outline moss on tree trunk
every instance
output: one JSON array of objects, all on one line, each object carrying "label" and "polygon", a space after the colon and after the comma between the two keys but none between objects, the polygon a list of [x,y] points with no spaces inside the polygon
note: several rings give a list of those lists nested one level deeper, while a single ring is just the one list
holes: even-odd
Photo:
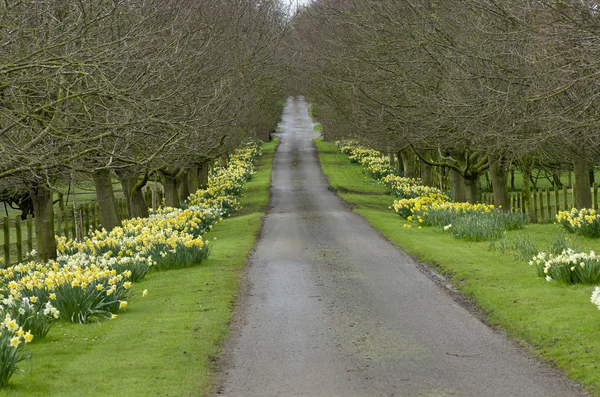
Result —
[{"label": "moss on tree trunk", "polygon": [[532,169],[530,164],[526,164],[521,166],[521,170],[523,177],[523,187],[522,191],[523,203],[523,208],[527,209],[529,222],[532,223],[537,223],[537,215],[531,199],[530,181],[532,173]]},{"label": "moss on tree trunk", "polygon": [[421,162],[421,176],[422,184],[425,186],[432,187],[434,186],[433,181],[433,167],[429,165],[422,161]]},{"label": "moss on tree trunk", "polygon": [[453,190],[453,198],[455,202],[466,202],[466,197],[464,179],[461,174],[457,170],[451,169],[452,182]]},{"label": "moss on tree trunk", "polygon": [[198,169],[198,183],[199,189],[205,189],[208,187],[208,183],[209,163],[207,162],[201,164]]},{"label": "moss on tree trunk", "polygon": [[406,148],[401,151],[402,160],[404,172],[404,177],[411,178],[416,178],[415,163],[415,156],[413,150],[410,148]]},{"label": "moss on tree trunk", "polygon": [[576,206],[578,209],[587,208],[592,208],[592,198],[590,180],[589,171],[590,173],[590,167],[588,161],[583,158],[577,157],[574,161],[575,184],[576,194]]},{"label": "moss on tree trunk", "polygon": [[92,178],[95,186],[97,199],[99,208],[99,216],[102,227],[109,231],[121,225],[113,189],[112,184],[112,180],[109,169],[102,169],[92,173]]},{"label": "moss on tree trunk", "polygon": [[505,211],[510,211],[510,204],[507,186],[507,175],[504,160],[505,159],[489,156],[491,182],[494,196],[494,204],[496,207],[500,207]]},{"label": "moss on tree trunk", "polygon": [[473,204],[477,203],[481,201],[481,188],[479,180],[480,173],[469,173],[464,179],[464,185],[465,189],[466,201]]},{"label": "moss on tree trunk", "polygon": [[38,254],[40,259],[45,262],[49,260],[56,259],[57,255],[56,248],[54,225],[53,194],[52,190],[46,186],[39,185],[33,187],[30,191],[33,201],[35,217],[36,241]]},{"label": "moss on tree trunk", "polygon": [[188,172],[190,171],[184,171],[182,175],[181,174],[181,179],[179,183],[178,191],[180,200],[180,202],[182,202],[186,201],[190,194],[190,190],[188,180]]},{"label": "moss on tree trunk", "polygon": [[147,183],[149,179],[148,174],[145,174],[142,179],[136,178],[138,177],[133,178],[125,172],[117,172],[120,181],[127,205],[128,213],[131,219],[138,217],[145,218],[149,216],[148,206],[142,194],[142,189]]},{"label": "moss on tree trunk", "polygon": [[188,172],[187,179],[190,193],[194,193],[199,189],[198,172],[198,167],[192,167]]},{"label": "moss on tree trunk", "polygon": [[165,205],[171,207],[176,208],[180,208],[180,203],[178,191],[177,186],[178,185],[176,176],[167,175],[165,174],[161,174],[161,178],[163,186],[164,191]]}]

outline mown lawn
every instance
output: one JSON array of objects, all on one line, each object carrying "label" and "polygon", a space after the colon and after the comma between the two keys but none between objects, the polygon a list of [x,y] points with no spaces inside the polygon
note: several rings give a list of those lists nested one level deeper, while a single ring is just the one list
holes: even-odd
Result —
[{"label": "mown lawn", "polygon": [[[258,166],[258,173],[246,185],[242,202],[243,208],[217,225],[207,238],[213,246],[211,256],[196,267],[183,269],[149,273],[145,280],[134,285],[134,298],[130,299],[126,312],[122,312],[116,320],[99,322],[85,325],[62,323],[54,324],[46,339],[29,345],[33,357],[24,376],[13,376],[11,386],[0,393],[9,396],[200,396],[210,393],[215,359],[219,353],[221,344],[226,337],[239,284],[240,271],[256,239],[262,217],[268,204],[271,166],[276,143],[272,142],[263,146],[264,154]],[[141,292],[148,289],[148,296],[142,297]]]},{"label": "mown lawn", "polygon": [[[500,327],[532,353],[564,371],[569,377],[582,383],[595,395],[600,396],[600,311],[589,301],[593,286],[569,286],[547,281],[536,276],[535,269],[527,264],[526,253],[533,246],[538,250],[544,250],[561,236],[561,230],[554,224],[528,225],[525,230],[506,233],[504,253],[500,249],[498,241],[492,247],[489,242],[473,243],[461,241],[437,228],[404,228],[405,221],[389,209],[394,199],[382,192],[382,188],[367,176],[360,166],[349,163],[346,156],[341,155],[333,143],[317,140],[322,166],[331,184],[344,200],[354,205],[354,211],[363,216],[387,238],[402,249],[446,275],[459,290],[476,301],[484,311],[490,323]],[[568,244],[581,250],[600,249],[599,240],[570,237]]]}]

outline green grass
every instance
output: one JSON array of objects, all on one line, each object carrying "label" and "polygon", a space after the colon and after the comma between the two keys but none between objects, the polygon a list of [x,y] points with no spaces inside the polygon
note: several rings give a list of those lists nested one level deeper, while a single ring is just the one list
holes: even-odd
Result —
[{"label": "green grass", "polygon": [[339,171],[332,175],[328,175],[330,185],[335,189],[344,193],[351,193],[375,195],[385,194],[386,190],[383,186],[372,180],[360,165],[349,163],[347,156],[342,154],[334,144],[318,139],[316,142],[318,149],[321,154],[326,154],[326,156],[321,156],[321,161],[323,168],[334,167]]},{"label": "green grass", "polygon": [[[276,142],[264,145],[264,155],[260,160],[258,172],[246,186],[242,209],[220,223],[207,237],[213,245],[212,255],[199,266],[184,269],[149,273],[145,280],[135,285],[135,296],[130,301],[126,312],[121,313],[117,320],[84,325],[60,323],[54,325],[46,339],[29,346],[33,356],[30,371],[22,377],[16,376],[11,379],[11,386],[3,392],[7,395],[28,396],[201,396],[210,392],[214,362],[219,353],[222,341],[226,338],[239,283],[240,272],[255,241],[262,217],[268,203],[271,166]],[[146,288],[149,296],[142,298],[140,292]]]},{"label": "green grass", "polygon": [[[472,243],[459,241],[450,234],[433,227],[407,229],[402,226],[407,222],[388,209],[393,200],[390,196],[381,195],[381,188],[365,178],[359,167],[341,159],[334,144],[317,140],[323,170],[342,198],[354,206],[354,211],[363,216],[388,239],[408,253],[427,263],[450,278],[453,284],[467,296],[477,301],[491,323],[505,329],[510,336],[520,342],[531,352],[561,369],[571,378],[582,383],[596,396],[600,396],[600,312],[589,302],[592,286],[570,286],[547,282],[536,276],[535,269],[522,260],[513,259],[513,249],[503,253],[490,250],[488,242]],[[542,225],[528,225],[525,230],[507,233],[507,240],[512,242],[526,235],[535,243],[538,249],[545,249],[559,231],[556,225],[550,224]],[[583,250],[600,249],[599,240],[580,238],[573,242]]]},{"label": "green grass", "polygon": [[319,123],[317,123],[313,128],[314,130],[318,132],[322,132],[323,130],[323,125]]}]

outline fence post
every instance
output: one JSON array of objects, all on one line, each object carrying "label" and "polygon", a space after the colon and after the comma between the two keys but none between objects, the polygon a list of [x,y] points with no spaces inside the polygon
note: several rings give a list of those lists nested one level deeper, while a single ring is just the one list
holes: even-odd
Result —
[{"label": "fence post", "polygon": [[64,223],[63,224],[63,231],[64,235],[67,240],[69,239],[69,230],[68,221],[69,215],[66,210],[61,211],[61,212]]},{"label": "fence post", "polygon": [[60,237],[61,236],[62,226],[62,222],[63,214],[60,210],[56,215],[56,235]]},{"label": "fence post", "polygon": [[10,266],[10,235],[9,220],[8,216],[3,218],[4,238],[4,258],[5,262],[4,262],[6,267]]},{"label": "fence post", "polygon": [[121,199],[121,207],[122,215],[121,220],[124,220],[129,219],[129,212],[127,207],[127,203],[125,199]]},{"label": "fence post", "polygon": [[76,218],[77,226],[77,241],[82,242],[84,237],[84,219],[83,221],[84,210],[83,206],[79,206],[78,210],[77,211],[78,217]]},{"label": "fence post", "polygon": [[539,219],[539,222],[542,222],[544,219],[544,212],[543,193],[543,188],[538,188],[536,194],[537,192],[539,203],[539,211],[540,215],[538,219]]},{"label": "fence post", "polygon": [[156,211],[158,207],[158,191],[156,187],[153,187],[151,191],[152,196],[151,203],[151,204],[153,211]]},{"label": "fence post", "polygon": [[559,207],[559,192],[558,185],[555,184],[554,187],[554,192],[555,210],[555,215],[557,215],[560,210]]},{"label": "fence post", "polygon": [[89,234],[90,226],[90,221],[89,216],[90,208],[89,203],[86,203],[84,206],[84,225],[85,227],[84,232],[85,230],[84,236],[87,236],[88,232]]},{"label": "fence post", "polygon": [[564,211],[566,211],[570,210],[568,203],[568,190],[566,185],[563,185],[563,199]]},{"label": "fence post", "polygon": [[543,188],[539,188],[538,190],[540,209],[540,221],[542,221],[545,219],[544,202],[543,200],[544,196],[544,192]]},{"label": "fence post", "polygon": [[59,192],[58,195],[58,202],[60,210],[60,212],[65,213],[65,208],[64,197],[63,193]]},{"label": "fence post", "polygon": [[533,199],[533,212],[534,218],[539,219],[537,216],[537,195],[535,189],[532,189],[531,191],[531,195]]},{"label": "fence post", "polygon": [[17,258],[17,262],[19,263],[23,262],[22,240],[21,223],[21,219],[19,215],[17,215],[15,219],[16,236]]},{"label": "fence post", "polygon": [[593,185],[593,207],[596,212],[598,209],[598,185],[599,184],[595,183]]},{"label": "fence post", "polygon": [[30,253],[33,249],[33,218],[31,214],[28,214],[27,219],[27,239],[28,253]]},{"label": "fence post", "polygon": [[71,223],[70,227],[72,238],[78,241],[77,228],[77,223],[76,225],[77,220],[75,212],[75,208],[71,207],[69,213],[70,211],[71,219]]},{"label": "fence post", "polygon": [[96,230],[96,207],[95,203],[92,203],[91,208],[91,226],[93,230]]}]

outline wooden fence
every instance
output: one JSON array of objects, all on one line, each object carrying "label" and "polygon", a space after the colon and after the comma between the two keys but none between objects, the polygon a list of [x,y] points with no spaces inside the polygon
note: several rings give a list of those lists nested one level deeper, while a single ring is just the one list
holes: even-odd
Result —
[{"label": "wooden fence", "polygon": [[[533,189],[530,194],[530,204],[534,211],[538,222],[549,222],[554,221],[559,211],[569,211],[574,207],[577,199],[576,194],[576,189],[568,189],[565,185],[561,190],[558,187]],[[514,212],[529,212],[529,208],[524,208],[523,194],[520,192],[509,192],[510,204],[510,210]],[[595,183],[591,189],[593,201],[593,208],[598,211],[598,184]],[[482,202],[489,204],[494,204],[493,193],[482,193]]]},{"label": "wooden fence", "polygon": [[[4,265],[20,263],[29,258],[29,254],[35,247],[34,219],[29,214],[26,220],[22,220],[19,214],[13,219],[4,216],[2,221],[3,237],[2,241]],[[76,238],[81,239],[83,235],[100,228],[99,214],[97,201],[80,205],[77,209],[79,217],[75,217],[75,208],[66,209],[60,194],[58,202],[59,208],[55,213],[54,224],[56,236],[65,236],[70,239]],[[162,192],[157,189],[146,189],[143,194],[149,207],[156,209],[162,200]],[[126,201],[122,198],[116,198],[117,208],[120,219],[124,220],[129,218]],[[76,230],[80,230],[80,235],[76,237]],[[76,218],[79,222],[79,228],[76,227]]]}]

